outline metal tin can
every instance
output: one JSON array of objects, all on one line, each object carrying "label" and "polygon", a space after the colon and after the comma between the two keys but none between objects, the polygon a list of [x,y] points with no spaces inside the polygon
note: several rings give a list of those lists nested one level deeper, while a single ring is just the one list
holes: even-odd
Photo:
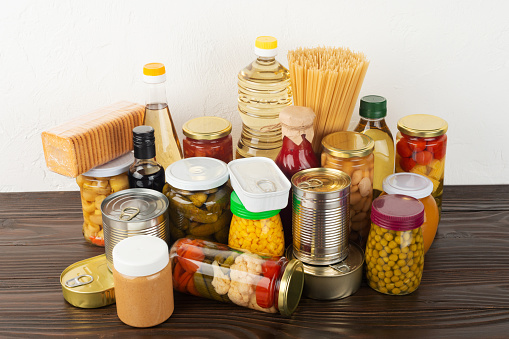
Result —
[{"label": "metal tin can", "polygon": [[122,240],[126,238],[138,235],[151,235],[169,242],[168,208],[169,202],[165,195],[152,189],[136,188],[118,192],[107,197],[101,204],[101,210],[103,218],[103,222],[105,242],[105,249],[108,266],[111,269],[113,265],[112,254],[114,246]]},{"label": "metal tin can", "polygon": [[60,281],[64,298],[69,303],[74,306],[82,308],[96,308],[106,306],[115,303],[115,296],[113,278],[112,273],[108,270],[105,253],[101,255],[86,259],[75,263],[66,268],[62,273],[60,277]]},{"label": "metal tin can", "polygon": [[339,262],[347,257],[349,248],[349,215],[350,177],[342,171],[328,168],[313,168],[298,172],[292,178],[293,200],[292,223],[294,256],[305,263],[315,265],[326,265]]}]

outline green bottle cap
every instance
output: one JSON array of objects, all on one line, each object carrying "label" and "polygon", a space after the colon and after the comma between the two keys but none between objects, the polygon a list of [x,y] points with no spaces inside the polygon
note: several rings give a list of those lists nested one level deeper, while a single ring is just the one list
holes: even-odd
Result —
[{"label": "green bottle cap", "polygon": [[231,199],[230,208],[232,213],[237,216],[245,219],[254,220],[261,220],[270,218],[278,214],[281,210],[275,210],[260,212],[257,213],[248,211],[244,206],[235,191],[231,195]]},{"label": "green bottle cap", "polygon": [[381,96],[375,95],[369,95],[361,98],[359,112],[359,116],[370,119],[377,119],[384,118],[387,113],[387,102],[385,98]]}]

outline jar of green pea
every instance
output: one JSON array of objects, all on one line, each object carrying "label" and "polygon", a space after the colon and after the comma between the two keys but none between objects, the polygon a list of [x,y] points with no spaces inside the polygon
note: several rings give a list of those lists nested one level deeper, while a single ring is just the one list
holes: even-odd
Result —
[{"label": "jar of green pea", "polygon": [[424,247],[421,226],[424,220],[424,205],[418,200],[407,195],[383,195],[373,201],[371,213],[371,227],[367,242],[366,255],[366,274],[369,286],[379,292],[391,295],[403,295],[411,293],[419,287],[422,276],[424,261]]}]

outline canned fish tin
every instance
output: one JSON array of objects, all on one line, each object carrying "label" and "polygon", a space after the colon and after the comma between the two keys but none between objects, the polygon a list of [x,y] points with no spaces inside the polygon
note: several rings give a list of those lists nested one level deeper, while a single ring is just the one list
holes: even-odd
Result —
[{"label": "canned fish tin", "polygon": [[293,203],[292,217],[293,243],[293,250],[294,256],[305,263],[315,265],[327,265],[339,262],[347,257],[349,248],[348,238],[349,234],[349,209],[350,177],[345,173],[339,170],[326,168],[313,168],[298,172],[292,177]]},{"label": "canned fish tin", "polygon": [[108,266],[110,270],[113,266],[112,253],[114,246],[122,240],[129,237],[140,235],[148,235],[160,238],[168,242],[169,240],[169,234],[168,215],[167,211],[169,203],[165,195],[155,190],[142,188],[134,188],[121,191],[108,196],[101,204],[101,210],[103,218],[103,222],[105,242],[105,249]]},{"label": "canned fish tin", "polygon": [[60,276],[60,281],[64,298],[68,302],[75,307],[86,308],[96,308],[106,306],[115,303],[115,296],[113,278],[112,273],[108,270],[106,258],[105,254],[97,256],[74,263],[65,269]]}]

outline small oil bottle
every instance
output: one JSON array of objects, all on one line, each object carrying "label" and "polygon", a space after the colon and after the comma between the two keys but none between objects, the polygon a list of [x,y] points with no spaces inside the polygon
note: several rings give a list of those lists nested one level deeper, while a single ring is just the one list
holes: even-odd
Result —
[{"label": "small oil bottle", "polygon": [[376,95],[369,95],[361,98],[359,112],[360,120],[354,131],[362,133],[372,138],[375,143],[373,154],[374,154],[374,167],[373,190],[373,199],[377,198],[382,193],[383,180],[388,176],[394,173],[394,140],[392,134],[385,121],[387,110],[387,102],[384,97]]},{"label": "small oil bottle", "polygon": [[151,126],[145,126],[144,125],[133,128],[133,138],[134,154],[135,160],[129,169],[128,177],[130,188],[144,188],[153,189],[157,191],[162,192],[165,182],[165,173],[163,168],[155,159],[156,154],[154,130]]}]

